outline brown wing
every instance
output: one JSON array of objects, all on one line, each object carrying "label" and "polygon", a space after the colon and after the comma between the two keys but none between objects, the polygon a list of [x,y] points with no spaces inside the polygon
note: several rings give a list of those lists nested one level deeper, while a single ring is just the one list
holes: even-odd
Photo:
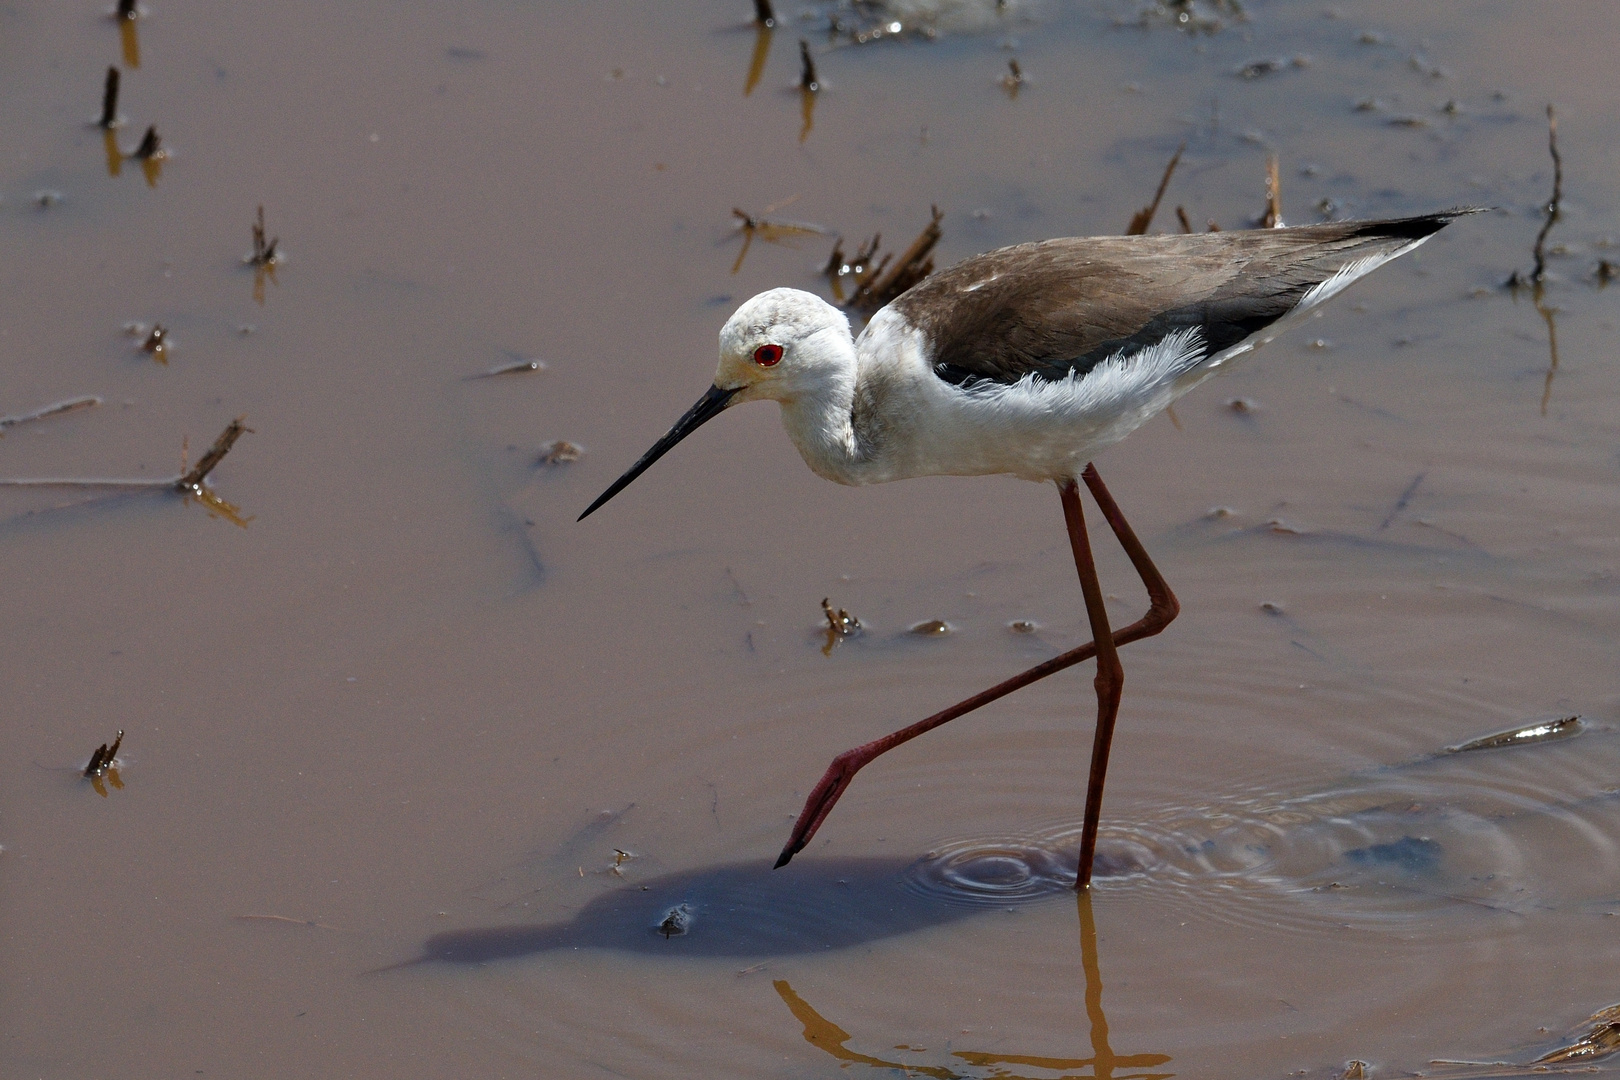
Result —
[{"label": "brown wing", "polygon": [[1292,310],[1307,291],[1358,259],[1392,254],[1440,229],[1464,210],[1403,219],[1196,234],[1057,239],[1005,248],[971,258],[919,283],[892,303],[903,316],[925,334],[935,353],[935,373],[955,385],[977,380],[1012,383],[1028,374],[1055,381],[1073,372],[1083,374],[1116,352],[1129,355],[1181,329],[1198,328],[1209,356],[1235,345]]}]

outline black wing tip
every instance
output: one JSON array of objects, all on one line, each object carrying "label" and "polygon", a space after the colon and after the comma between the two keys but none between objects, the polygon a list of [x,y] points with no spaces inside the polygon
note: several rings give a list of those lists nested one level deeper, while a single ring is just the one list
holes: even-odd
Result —
[{"label": "black wing tip", "polygon": [[1415,240],[1420,240],[1432,235],[1458,218],[1489,211],[1494,208],[1463,206],[1427,214],[1402,218],[1364,222],[1358,231],[1362,236]]}]

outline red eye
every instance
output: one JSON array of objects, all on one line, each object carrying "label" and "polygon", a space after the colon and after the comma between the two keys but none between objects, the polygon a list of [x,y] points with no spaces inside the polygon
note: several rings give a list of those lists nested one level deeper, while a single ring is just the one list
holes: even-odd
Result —
[{"label": "red eye", "polygon": [[758,347],[754,353],[754,362],[761,367],[770,367],[779,363],[783,355],[783,348],[776,344],[766,344]]}]

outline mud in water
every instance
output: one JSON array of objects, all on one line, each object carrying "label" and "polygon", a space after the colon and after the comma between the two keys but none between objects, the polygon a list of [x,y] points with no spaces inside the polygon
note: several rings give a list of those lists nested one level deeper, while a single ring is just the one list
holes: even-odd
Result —
[{"label": "mud in water", "polygon": [[[0,741],[0,1075],[33,1077],[336,1076],[1281,1076],[1456,1074],[1590,1045],[1555,1067],[1612,1069],[1593,1024],[1620,996],[1611,943],[1620,900],[1620,340],[1612,272],[1620,257],[1620,27],[1601,4],[1186,3],[778,4],[766,29],[750,4],[202,5],[156,1],[120,22],[93,4],[0,7],[0,478],[177,479],[237,416],[247,427],[201,488],[0,488],[5,694]],[[945,478],[846,490],[812,476],[763,404],[717,419],[583,524],[573,519],[709,385],[718,326],[743,298],[781,284],[831,293],[829,254],[901,258],[940,208],[937,266],[1016,241],[1125,230],[1185,143],[1150,230],[1246,227],[1267,213],[1269,157],[1288,223],[1484,206],[1112,449],[1097,465],[1184,606],[1165,635],[1129,646],[1092,899],[1076,907],[1072,878],[1094,709],[1088,667],[1053,676],[867,767],[805,853],[769,871],[807,792],[834,754],[981,690],[1090,636],[1053,491],[1004,478]],[[1147,602],[1123,553],[1096,538],[1115,622],[1134,620]],[[1546,106],[1555,105],[1562,184],[1539,287],[1529,280],[1554,183]],[[102,128],[108,66],[121,70],[113,126]],[[1561,739],[1510,734],[1579,715]],[[82,774],[121,730],[113,764]],[[801,87],[803,38],[818,88]]]}]

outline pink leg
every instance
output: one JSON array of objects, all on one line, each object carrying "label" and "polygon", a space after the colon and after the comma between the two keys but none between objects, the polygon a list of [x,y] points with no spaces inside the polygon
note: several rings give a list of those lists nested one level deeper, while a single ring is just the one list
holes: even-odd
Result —
[{"label": "pink leg", "polygon": [[[1091,658],[1097,651],[1092,642],[1049,660],[908,727],[848,751],[836,757],[810,795],[775,866],[782,867],[810,841],[858,770],[894,747],[1040,679]],[[1115,648],[1159,633],[1178,615],[1180,605],[1118,508],[1093,466],[1088,465],[1081,476],[1142,580],[1150,596],[1150,609],[1141,619],[1118,632],[1098,634]],[[1076,887],[1085,888],[1089,880],[1102,787],[1113,720],[1111,715],[1106,737],[1099,723],[1087,800],[1087,825],[1083,828],[1081,868]],[[1076,487],[1071,480],[1059,486],[1084,591],[1087,570],[1095,583]],[[1088,595],[1088,615],[1094,612]],[[1100,615],[1100,588],[1096,612]]]}]

